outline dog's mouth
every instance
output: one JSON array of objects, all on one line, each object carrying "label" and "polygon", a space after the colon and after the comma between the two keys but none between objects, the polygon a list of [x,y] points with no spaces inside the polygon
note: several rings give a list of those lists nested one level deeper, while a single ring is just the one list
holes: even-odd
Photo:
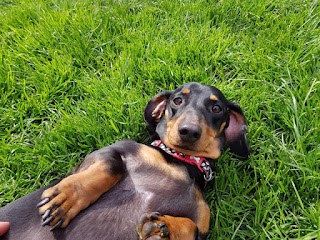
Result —
[{"label": "dog's mouth", "polygon": [[[201,156],[203,156],[202,155],[204,151],[203,146],[201,147],[199,148],[199,144],[195,143],[191,144],[182,142],[174,142],[174,143],[169,141],[168,145],[170,145],[172,149],[173,149],[178,152],[181,152],[188,155]],[[200,145],[201,146],[201,143]]]},{"label": "dog's mouth", "polygon": [[195,146],[189,146],[182,144],[170,144],[169,142],[168,147],[169,147],[175,151],[178,152],[180,152],[187,155],[194,156],[204,157],[208,157],[206,153],[205,149],[200,149]]},{"label": "dog's mouth", "polygon": [[197,151],[194,147],[194,146],[183,145],[179,144],[173,144],[174,148],[180,149],[180,150],[195,151],[196,152]]}]

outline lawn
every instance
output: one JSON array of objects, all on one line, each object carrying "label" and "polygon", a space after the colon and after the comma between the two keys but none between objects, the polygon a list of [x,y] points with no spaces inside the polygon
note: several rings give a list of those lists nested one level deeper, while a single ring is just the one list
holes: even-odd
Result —
[{"label": "lawn", "polygon": [[320,104],[320,3],[316,0],[223,0],[207,1],[203,0],[183,1],[172,0],[152,1],[143,0],[115,1],[2,0],[0,7],[0,207],[65,175],[91,151],[125,138],[147,142],[142,113],[145,105],[152,96],[165,89],[173,89],[184,82],[195,81],[216,86],[226,94],[227,98],[238,103],[244,111],[248,122],[248,139],[251,150],[251,157],[245,161],[234,160],[227,151],[218,161],[214,184],[205,194],[212,209],[210,239],[320,239]]}]

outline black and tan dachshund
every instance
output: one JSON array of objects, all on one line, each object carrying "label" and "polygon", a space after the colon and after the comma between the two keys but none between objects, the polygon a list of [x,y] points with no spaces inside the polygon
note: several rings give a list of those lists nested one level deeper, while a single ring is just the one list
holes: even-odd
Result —
[{"label": "black and tan dachshund", "polygon": [[39,239],[99,239],[116,240],[133,239],[154,240],[159,239],[184,240],[205,239],[209,229],[210,211],[202,193],[206,183],[212,179],[212,164],[221,154],[222,148],[229,147],[231,152],[243,158],[247,158],[249,153],[246,141],[246,122],[243,112],[239,106],[227,100],[217,88],[196,83],[188,83],[173,91],[164,91],[150,100],[145,109],[144,115],[149,131],[156,137],[150,146],[127,140],[120,141],[96,151],[87,156],[81,164],[73,169],[72,173],[56,184],[36,191],[9,204],[0,210],[0,221],[11,221],[11,228],[4,239],[20,240]]}]

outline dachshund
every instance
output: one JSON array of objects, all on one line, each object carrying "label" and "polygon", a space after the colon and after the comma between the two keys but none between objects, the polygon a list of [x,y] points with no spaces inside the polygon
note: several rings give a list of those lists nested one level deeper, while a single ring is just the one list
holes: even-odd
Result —
[{"label": "dachshund", "polygon": [[151,240],[164,239],[177,240],[206,239],[210,224],[210,210],[204,196],[204,190],[207,184],[213,177],[213,165],[225,148],[242,159],[248,158],[249,150],[246,139],[247,125],[242,109],[236,104],[227,100],[220,90],[214,87],[192,82],[183,85],[173,91],[165,91],[152,98],[144,109],[144,118],[148,129],[154,140],[149,146],[130,140],[122,140],[89,154],[81,164],[75,167],[69,175],[56,183],[38,190],[11,203],[0,209],[0,221],[8,221],[12,226],[3,239],[25,240],[32,239],[87,239],[130,240],[134,239]]}]

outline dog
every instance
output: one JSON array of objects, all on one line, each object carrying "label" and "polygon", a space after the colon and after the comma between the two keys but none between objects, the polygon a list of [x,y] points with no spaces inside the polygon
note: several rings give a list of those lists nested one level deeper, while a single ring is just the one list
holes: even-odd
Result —
[{"label": "dog", "polygon": [[155,96],[148,102],[144,112],[144,118],[148,129],[154,140],[149,146],[130,140],[123,140],[89,154],[81,164],[75,167],[69,175],[56,183],[36,191],[15,201],[0,209],[0,221],[10,221],[11,227],[4,239],[24,240],[47,239],[102,239],[115,240],[134,239],[153,240],[160,239],[183,240],[206,239],[210,223],[210,210],[205,200],[203,192],[206,185],[213,177],[212,166],[224,148],[229,148],[230,152],[244,159],[248,158],[249,151],[246,139],[247,126],[245,117],[240,107],[236,104],[227,100],[220,90],[214,87],[193,82],[185,84],[173,91],[165,91]]}]

